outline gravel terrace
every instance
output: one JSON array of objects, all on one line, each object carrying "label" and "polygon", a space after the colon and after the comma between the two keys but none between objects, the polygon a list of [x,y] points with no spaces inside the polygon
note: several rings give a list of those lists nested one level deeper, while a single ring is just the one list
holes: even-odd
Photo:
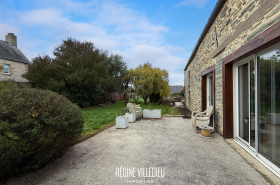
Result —
[{"label": "gravel terrace", "polygon": [[[112,127],[89,139],[69,148],[64,156],[49,166],[36,172],[30,173],[17,178],[10,179],[7,184],[17,185],[32,184],[67,184],[71,185],[88,184],[200,184],[220,184],[224,185],[229,184],[240,184],[244,185],[248,184],[261,185],[270,184],[252,167],[217,133],[212,134],[212,139],[203,138],[192,130],[190,119],[183,119],[180,117],[164,117],[161,119],[143,119],[134,123],[130,123],[128,129],[118,129]],[[139,176],[138,171],[144,169],[144,173]],[[128,170],[132,173],[127,174],[123,169]],[[120,177],[118,176],[129,175],[129,177]],[[160,177],[146,177],[156,175]]]}]

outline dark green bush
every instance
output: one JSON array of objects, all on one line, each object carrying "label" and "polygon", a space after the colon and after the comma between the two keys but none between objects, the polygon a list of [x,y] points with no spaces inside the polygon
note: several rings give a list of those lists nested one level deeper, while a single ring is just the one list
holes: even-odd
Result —
[{"label": "dark green bush", "polygon": [[0,179],[23,173],[37,169],[58,157],[65,147],[69,146],[82,132],[84,122],[80,108],[76,105],[72,103],[66,98],[51,91],[14,87],[9,89],[2,89],[0,92]]},{"label": "dark green bush", "polygon": [[92,106],[98,104],[98,99],[100,98],[101,94],[101,90],[96,88],[89,88],[81,94],[80,90],[76,87],[68,84],[66,87],[67,87],[67,98],[72,102],[78,105],[80,104],[80,98],[82,98],[82,103],[81,107],[87,107]]}]

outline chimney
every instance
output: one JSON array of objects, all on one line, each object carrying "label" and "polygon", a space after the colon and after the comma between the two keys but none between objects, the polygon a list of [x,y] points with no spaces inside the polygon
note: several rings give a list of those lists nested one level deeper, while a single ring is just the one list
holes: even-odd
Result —
[{"label": "chimney", "polygon": [[12,33],[7,33],[9,34],[5,36],[6,41],[11,45],[17,47],[17,36],[16,36]]}]

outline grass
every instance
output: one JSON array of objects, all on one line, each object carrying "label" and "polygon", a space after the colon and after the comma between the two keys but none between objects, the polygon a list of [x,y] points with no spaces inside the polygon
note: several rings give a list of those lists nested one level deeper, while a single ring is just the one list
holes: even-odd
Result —
[{"label": "grass", "polygon": [[[117,101],[116,104],[107,105],[104,107],[91,107],[82,109],[82,113],[84,118],[84,127],[83,131],[79,140],[80,141],[84,140],[114,125],[115,121],[116,115],[124,115],[125,111],[122,111],[126,108],[127,104],[123,101]],[[145,109],[150,109],[150,107],[153,109],[161,109],[162,113],[162,115],[167,114],[171,114],[175,115],[180,114],[176,109],[171,108],[167,106],[158,105],[154,103],[144,105],[144,103],[141,103],[140,105],[143,111]]]},{"label": "grass", "polygon": [[95,134],[99,132],[97,131],[103,130],[114,124],[115,122],[116,115],[124,115],[125,112],[123,111],[126,107],[126,103],[123,101],[117,101],[116,104],[107,105],[104,107],[91,107],[82,109],[82,113],[84,118],[84,127],[83,131],[81,135],[81,140],[83,140],[90,137]]}]

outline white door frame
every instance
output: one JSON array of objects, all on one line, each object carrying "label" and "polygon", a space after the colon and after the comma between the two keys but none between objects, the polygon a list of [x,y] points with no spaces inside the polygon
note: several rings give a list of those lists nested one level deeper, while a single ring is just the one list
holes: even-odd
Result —
[{"label": "white door frame", "polygon": [[[214,77],[213,72],[209,74],[208,74],[206,78],[207,79],[206,82],[207,88],[206,92],[207,90],[206,95],[207,107],[211,106],[210,105],[211,97],[215,98],[214,97],[214,93],[213,95],[214,91],[213,93],[214,89],[214,87],[212,88],[211,90],[211,80],[213,84],[213,87],[214,85],[213,80]],[[214,101],[213,99],[213,103],[214,105]]]},{"label": "white door frame", "polygon": [[[249,142],[246,141],[239,137],[239,99],[238,72],[238,67],[247,63],[248,63],[248,93],[250,93],[250,61],[254,60],[255,62],[255,55],[252,55],[240,61],[233,64],[233,110],[234,134],[234,138],[238,139],[254,152],[256,152],[255,148],[251,147],[250,144],[250,139],[251,139],[250,135],[251,133],[249,132]],[[249,131],[250,131],[251,127],[250,122],[251,124],[251,116],[249,116]],[[249,115],[250,115],[251,110],[250,109],[250,96],[249,99],[249,103],[248,108],[249,106]],[[256,120],[255,123],[256,125]]]}]

